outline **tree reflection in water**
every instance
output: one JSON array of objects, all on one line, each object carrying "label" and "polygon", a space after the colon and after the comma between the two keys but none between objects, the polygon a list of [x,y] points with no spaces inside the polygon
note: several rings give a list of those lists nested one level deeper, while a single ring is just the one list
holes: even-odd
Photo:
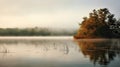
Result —
[{"label": "tree reflection in water", "polygon": [[108,65],[111,61],[115,59],[116,56],[119,56],[120,58],[120,40],[118,39],[91,39],[85,40],[87,39],[84,39],[80,40],[76,40],[78,44],[81,51],[85,57],[89,57],[90,61],[92,61],[95,65],[97,63],[101,65]]}]

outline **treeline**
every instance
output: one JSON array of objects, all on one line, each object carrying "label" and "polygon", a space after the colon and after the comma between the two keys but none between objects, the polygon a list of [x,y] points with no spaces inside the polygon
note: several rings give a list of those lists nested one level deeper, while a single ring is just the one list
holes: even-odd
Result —
[{"label": "treeline", "polygon": [[40,28],[37,27],[33,28],[0,28],[0,36],[70,36],[75,34],[76,30],[72,31],[74,30],[70,31],[62,29],[56,29],[52,30],[54,29],[44,28]]}]

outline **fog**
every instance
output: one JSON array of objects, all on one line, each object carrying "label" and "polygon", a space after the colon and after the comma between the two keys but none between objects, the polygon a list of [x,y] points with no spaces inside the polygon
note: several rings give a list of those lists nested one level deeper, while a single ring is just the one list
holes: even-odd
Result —
[{"label": "fog", "polygon": [[102,0],[97,1],[95,0],[89,0],[91,1],[85,0],[0,0],[0,27],[3,28],[13,28],[18,27],[18,28],[35,27],[41,27],[63,28],[77,28],[79,27],[78,24],[79,23],[82,21],[82,17],[87,16],[88,16],[90,11],[94,9],[104,8],[108,8],[111,12],[112,13],[116,15],[116,17],[119,17],[119,7],[120,5],[118,0],[108,0],[110,1]]}]

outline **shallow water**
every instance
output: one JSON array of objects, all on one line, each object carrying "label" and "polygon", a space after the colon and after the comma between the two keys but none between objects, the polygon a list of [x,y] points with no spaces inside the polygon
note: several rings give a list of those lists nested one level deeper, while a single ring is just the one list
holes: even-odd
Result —
[{"label": "shallow water", "polygon": [[0,37],[0,67],[120,67],[120,40],[118,39],[85,39],[75,40],[71,37]]}]

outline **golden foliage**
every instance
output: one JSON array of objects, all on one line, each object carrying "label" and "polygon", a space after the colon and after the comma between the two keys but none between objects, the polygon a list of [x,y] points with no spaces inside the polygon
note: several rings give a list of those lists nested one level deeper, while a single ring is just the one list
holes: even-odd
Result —
[{"label": "golden foliage", "polygon": [[117,22],[113,19],[116,19],[112,17],[114,17],[113,13],[112,15],[107,8],[103,8],[103,9],[96,10],[94,9],[92,13],[90,13],[88,18],[86,17],[82,18],[84,19],[80,25],[80,27],[78,31],[78,32],[74,37],[78,39],[81,38],[105,38],[103,37],[107,38],[106,37],[110,38],[113,37],[112,31],[109,29],[109,24]]}]

